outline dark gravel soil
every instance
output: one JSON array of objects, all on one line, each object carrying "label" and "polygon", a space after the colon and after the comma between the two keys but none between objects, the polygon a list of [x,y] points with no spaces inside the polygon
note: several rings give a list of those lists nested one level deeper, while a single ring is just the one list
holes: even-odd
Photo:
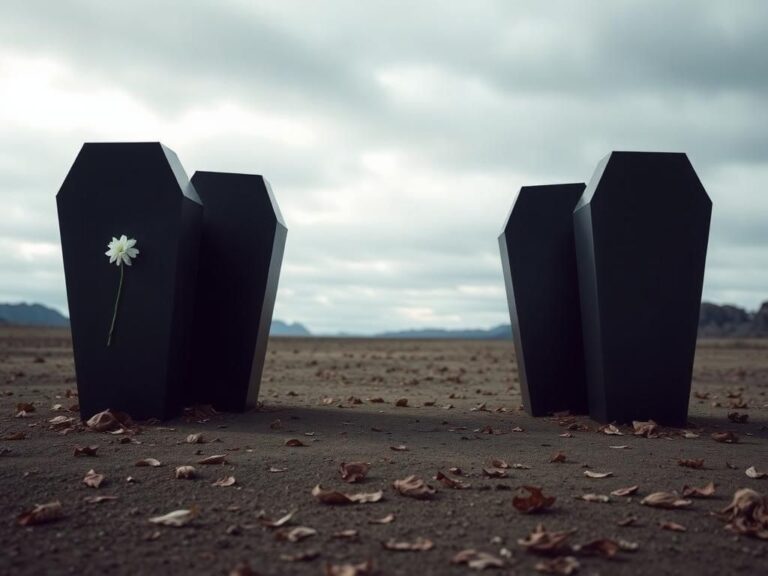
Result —
[{"label": "dark gravel soil", "polygon": [[[637,544],[637,551],[621,551],[612,558],[579,557],[580,574],[768,574],[768,542],[732,534],[713,513],[727,505],[736,489],[747,487],[768,494],[768,479],[748,479],[745,469],[768,470],[768,342],[704,342],[699,346],[688,430],[698,436],[685,438],[683,430],[662,428],[660,438],[633,437],[631,426],[619,425],[622,435],[606,435],[587,417],[532,418],[521,412],[513,350],[509,342],[278,339],[271,341],[262,391],[263,408],[242,414],[208,414],[203,409],[164,423],[141,423],[137,434],[98,433],[85,429],[70,408],[78,399],[66,393],[76,388],[67,331],[2,328],[0,336],[0,574],[228,574],[240,563],[250,565],[235,574],[331,574],[330,566],[371,561],[376,574],[454,575],[477,571],[450,561],[459,552],[471,547],[503,559],[504,567],[486,569],[487,574],[532,574],[541,559],[517,544],[540,523],[548,530],[577,530],[568,540],[574,544],[605,538]],[[687,510],[662,510],[639,505],[648,493],[705,485],[712,480],[718,487],[713,498],[695,499]],[[310,494],[315,484],[348,492],[384,492],[380,502],[342,506],[323,505]],[[511,503],[520,485],[539,486],[557,502],[542,514],[520,514]],[[430,501],[398,495],[391,482],[415,473],[438,490]],[[59,500],[64,517],[51,523],[19,526],[16,517],[37,505]],[[295,510],[287,529],[306,526],[317,532],[298,543],[278,539],[279,530],[262,525],[262,518],[276,519]],[[338,473],[340,462],[369,462],[369,476],[360,484],[345,484]],[[183,527],[154,525],[148,519],[180,509],[196,511],[194,519]],[[432,479],[437,472],[459,467],[471,488],[455,491]],[[601,494],[638,484],[638,493],[597,504],[575,498],[588,493]],[[418,538],[430,539],[434,547],[425,551],[392,551],[382,545],[388,541],[413,542]],[[508,469],[506,478],[490,478],[482,472],[495,457],[530,469]],[[734,430],[741,440],[735,444],[715,442],[711,432]],[[194,465],[198,479],[174,479],[176,466]],[[74,416],[76,426],[58,431],[49,421],[58,416]],[[106,477],[98,489],[81,481],[90,468]],[[95,457],[74,457],[75,446],[99,445]],[[226,464],[200,465],[202,457],[226,454]],[[679,459],[704,459],[703,468],[682,467]],[[145,457],[160,460],[159,467],[138,467],[134,464]],[[746,423],[732,423],[726,415],[735,411],[749,416]],[[670,521],[686,527],[684,533],[660,528],[660,523]],[[584,470],[613,473],[604,479],[587,478]],[[617,523],[630,514],[638,517],[634,525],[620,528]],[[234,476],[234,486],[212,486],[214,480]],[[16,417],[19,403],[35,407],[24,417]],[[204,443],[187,444],[188,434],[202,433]],[[85,499],[96,495],[117,497],[96,504]],[[565,463],[549,462],[558,450],[566,455]],[[334,536],[345,530],[357,530],[353,539]],[[395,520],[387,524],[369,523],[391,514]],[[289,439],[300,439],[304,447],[286,447]]]}]

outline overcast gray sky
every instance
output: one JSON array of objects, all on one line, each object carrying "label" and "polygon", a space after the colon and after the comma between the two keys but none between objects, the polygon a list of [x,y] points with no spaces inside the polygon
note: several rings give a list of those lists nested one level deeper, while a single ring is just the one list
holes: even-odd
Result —
[{"label": "overcast gray sky", "polygon": [[275,318],[301,321],[316,332],[370,332],[411,327],[487,327],[509,321],[496,239],[517,190],[523,185],[589,180],[597,161],[611,149],[687,151],[714,203],[704,299],[755,308],[768,294],[768,4],[763,1],[470,1],[198,1],[8,0],[0,6],[0,301],[37,301],[67,310],[54,197],[83,141],[159,140],[176,151],[190,176],[197,169],[259,173],[270,179],[289,228]]}]

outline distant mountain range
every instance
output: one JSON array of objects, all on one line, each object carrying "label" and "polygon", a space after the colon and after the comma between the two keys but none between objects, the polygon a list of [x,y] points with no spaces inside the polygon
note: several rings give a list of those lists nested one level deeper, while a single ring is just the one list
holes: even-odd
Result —
[{"label": "distant mountain range", "polygon": [[[750,338],[768,337],[768,300],[755,312],[749,312],[737,306],[702,303],[699,324],[699,336],[706,338],[727,338],[731,337]],[[375,334],[372,338],[395,339],[462,339],[485,340],[510,339],[512,335],[511,326],[507,324],[488,329],[449,329],[433,328],[386,332]],[[0,324],[65,327],[69,325],[69,319],[57,311],[40,304],[22,304],[0,304]],[[306,337],[313,335],[302,323],[287,323],[280,320],[273,320],[270,333],[273,336]],[[355,337],[355,334],[343,334],[339,336]]]}]

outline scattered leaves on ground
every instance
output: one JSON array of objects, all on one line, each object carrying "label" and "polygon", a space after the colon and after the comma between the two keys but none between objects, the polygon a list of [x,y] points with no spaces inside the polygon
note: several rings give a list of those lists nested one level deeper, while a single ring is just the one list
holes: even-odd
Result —
[{"label": "scattered leaves on ground", "polygon": [[513,499],[513,507],[520,512],[527,514],[540,512],[549,508],[555,503],[557,497],[546,497],[540,487],[530,486],[525,485],[520,488],[528,492],[527,496],[516,495]]},{"label": "scattered leaves on ground", "polygon": [[349,483],[354,483],[362,481],[366,477],[371,465],[365,462],[356,462],[346,463],[342,462],[339,467],[339,471],[343,480]]},{"label": "scattered leaves on ground", "polygon": [[621,488],[611,491],[610,495],[621,497],[631,496],[637,492],[639,487],[637,484],[632,486],[626,487]]},{"label": "scattered leaves on ground", "polygon": [[40,505],[36,505],[29,511],[24,512],[18,516],[16,520],[18,525],[25,526],[29,526],[42,524],[55,521],[64,517],[62,505],[59,501],[53,501],[48,503]]},{"label": "scattered leaves on ground", "polygon": [[430,499],[435,495],[436,491],[433,487],[427,484],[420,478],[414,475],[411,475],[403,479],[398,479],[393,482],[393,488],[402,495],[418,499]]},{"label": "scattered leaves on ground", "polygon": [[682,496],[685,498],[695,497],[704,498],[710,497],[715,494],[716,488],[714,482],[709,482],[708,484],[702,487],[694,487],[685,485],[682,490]]},{"label": "scattered leaves on ground", "polygon": [[466,564],[470,569],[483,570],[490,568],[501,568],[505,565],[504,560],[491,554],[473,549],[466,549],[455,554],[451,560],[451,564]]}]

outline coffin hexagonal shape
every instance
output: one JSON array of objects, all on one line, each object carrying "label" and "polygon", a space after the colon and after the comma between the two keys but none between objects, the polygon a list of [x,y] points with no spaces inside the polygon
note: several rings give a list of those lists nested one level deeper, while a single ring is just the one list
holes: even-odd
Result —
[{"label": "coffin hexagonal shape", "polygon": [[534,417],[565,410],[577,414],[586,412],[587,406],[577,274],[573,230],[573,210],[585,187],[583,183],[523,187],[517,196],[499,240],[522,395],[525,409]]},{"label": "coffin hexagonal shape", "polygon": [[204,204],[197,306],[193,342],[194,357],[191,374],[190,401],[212,405],[221,410],[240,411],[257,402],[287,232],[286,226],[269,184],[262,176],[198,171],[194,174],[192,181]]},{"label": "coffin hexagonal shape", "polygon": [[686,425],[712,204],[686,155],[676,153],[612,152],[600,162],[574,213],[574,218],[590,411],[594,418],[604,421],[654,420],[670,425]]},{"label": "coffin hexagonal shape", "polygon": [[[159,143],[85,143],[57,194],[58,212],[81,416],[85,418],[108,408],[125,412],[138,419],[172,417],[180,407],[191,329],[202,206],[175,153]],[[110,239],[124,235],[137,241],[138,256],[125,271],[111,345],[107,344],[121,273],[105,254]]]}]

